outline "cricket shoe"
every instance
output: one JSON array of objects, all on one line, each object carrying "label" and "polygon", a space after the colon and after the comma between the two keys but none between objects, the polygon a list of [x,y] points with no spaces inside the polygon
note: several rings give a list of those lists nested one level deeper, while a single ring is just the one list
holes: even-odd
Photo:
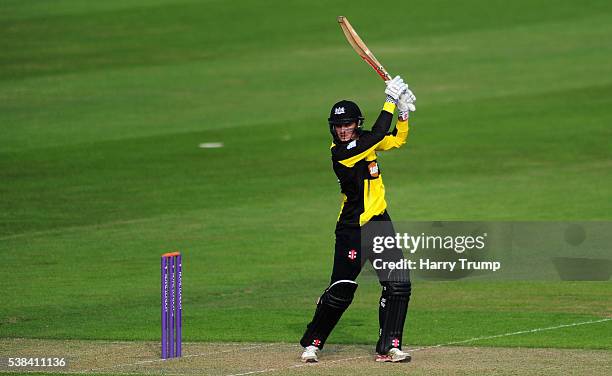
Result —
[{"label": "cricket shoe", "polygon": [[411,355],[397,348],[391,348],[387,354],[383,355],[377,355],[376,362],[411,362]]},{"label": "cricket shoe", "polygon": [[318,362],[318,356],[319,348],[311,345],[305,348],[304,347],[304,351],[301,356],[301,361],[307,363],[313,363]]}]

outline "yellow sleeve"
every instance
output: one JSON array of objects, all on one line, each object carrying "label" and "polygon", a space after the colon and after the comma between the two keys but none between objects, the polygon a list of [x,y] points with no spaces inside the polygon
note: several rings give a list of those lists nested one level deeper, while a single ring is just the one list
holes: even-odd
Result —
[{"label": "yellow sleeve", "polygon": [[376,146],[376,151],[383,151],[388,150],[394,148],[398,148],[405,144],[408,136],[409,131],[408,120],[404,121],[398,121],[396,125],[396,130],[395,135],[389,135],[385,136],[383,140]]}]

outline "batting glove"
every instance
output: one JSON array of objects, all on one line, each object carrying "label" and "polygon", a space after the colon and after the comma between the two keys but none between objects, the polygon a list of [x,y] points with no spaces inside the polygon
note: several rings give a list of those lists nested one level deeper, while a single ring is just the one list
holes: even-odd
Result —
[{"label": "batting glove", "polygon": [[416,98],[412,91],[408,89],[401,93],[399,99],[397,103],[397,107],[399,112],[399,119],[403,121],[408,119],[409,113],[416,111],[416,105],[415,107]]},{"label": "batting glove", "polygon": [[397,76],[391,80],[386,81],[387,86],[385,90],[385,94],[387,94],[387,101],[396,104],[402,92],[408,89],[408,87],[400,76]]}]

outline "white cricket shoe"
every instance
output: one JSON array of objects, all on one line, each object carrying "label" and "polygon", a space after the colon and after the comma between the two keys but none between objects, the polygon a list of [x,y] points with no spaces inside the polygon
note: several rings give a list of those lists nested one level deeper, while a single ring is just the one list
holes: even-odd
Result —
[{"label": "white cricket shoe", "polygon": [[401,350],[397,348],[391,348],[386,355],[377,355],[376,360],[378,362],[411,362],[411,355],[408,353]]},{"label": "white cricket shoe", "polygon": [[318,362],[318,356],[319,348],[311,345],[311,346],[304,348],[304,352],[302,353],[301,358],[302,362],[309,363],[313,363]]}]

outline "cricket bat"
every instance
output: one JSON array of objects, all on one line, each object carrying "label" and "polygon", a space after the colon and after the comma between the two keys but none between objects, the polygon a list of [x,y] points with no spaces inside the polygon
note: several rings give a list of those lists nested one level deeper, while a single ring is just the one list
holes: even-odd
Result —
[{"label": "cricket bat", "polygon": [[339,24],[349,43],[361,58],[371,66],[384,81],[390,80],[392,77],[385,69],[383,66],[376,58],[351,25],[346,17],[340,15],[337,19]]}]

